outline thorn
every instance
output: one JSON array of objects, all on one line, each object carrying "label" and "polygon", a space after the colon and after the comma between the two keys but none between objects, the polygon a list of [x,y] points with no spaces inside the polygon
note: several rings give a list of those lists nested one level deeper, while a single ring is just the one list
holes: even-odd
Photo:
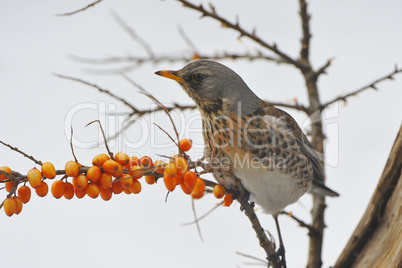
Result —
[{"label": "thorn", "polygon": [[209,2],[209,6],[211,10],[214,15],[218,15],[216,13],[215,7],[210,3]]},{"label": "thorn", "polygon": [[369,86],[375,90],[378,90],[378,88],[373,84]]},{"label": "thorn", "polygon": [[252,31],[252,36],[254,36],[255,38],[256,34],[256,27],[254,27]]}]

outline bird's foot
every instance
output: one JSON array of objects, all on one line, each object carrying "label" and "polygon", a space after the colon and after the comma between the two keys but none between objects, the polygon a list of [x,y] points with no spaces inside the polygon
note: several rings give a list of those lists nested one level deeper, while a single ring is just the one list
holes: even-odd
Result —
[{"label": "bird's foot", "polygon": [[286,249],[282,246],[284,245],[280,245],[280,246],[276,252],[272,255],[268,257],[268,261],[274,263],[279,264],[281,268],[286,268],[285,250]]}]

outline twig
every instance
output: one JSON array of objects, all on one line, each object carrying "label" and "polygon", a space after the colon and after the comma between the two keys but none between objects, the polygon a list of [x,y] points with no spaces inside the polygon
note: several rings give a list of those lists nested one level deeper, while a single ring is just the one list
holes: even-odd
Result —
[{"label": "twig", "polygon": [[70,145],[72,154],[76,163],[78,163],[78,161],[76,155],[75,155],[72,141],[73,137],[73,130],[72,126],[71,126]]},{"label": "twig", "polygon": [[266,266],[267,262],[267,261],[256,257],[251,255],[239,252],[237,252],[235,253],[241,256],[255,260],[261,263],[261,264],[265,264]]},{"label": "twig", "polygon": [[307,67],[305,65],[293,59],[278,48],[276,44],[269,44],[256,35],[255,29],[251,33],[245,30],[240,26],[238,20],[235,24],[216,14],[216,9],[210,4],[211,11],[207,11],[201,4],[197,6],[185,0],[176,0],[182,3],[184,7],[192,9],[202,13],[202,17],[209,17],[221,22],[224,27],[232,29],[240,33],[240,37],[246,36],[253,41],[257,43],[263,47],[273,52],[279,56],[286,63],[293,65],[299,69],[303,70]]},{"label": "twig", "polygon": [[311,233],[317,233],[318,231],[312,226],[308,224],[307,224],[303,221],[293,215],[292,213],[284,211],[281,211],[280,214],[286,215],[290,217],[296,221],[299,225],[299,226],[307,228]]},{"label": "twig", "polygon": [[195,203],[193,198],[191,198],[192,206],[193,215],[195,220],[196,228],[197,226],[197,231],[199,235],[200,239],[203,242],[204,241],[202,235],[198,220],[195,208]]},{"label": "twig", "polygon": [[132,39],[140,44],[148,54],[150,58],[154,58],[154,53],[151,48],[150,45],[147,44],[144,39],[143,39],[137,34],[135,32],[117,13],[113,12],[111,13],[116,22],[129,34]]},{"label": "twig", "polygon": [[93,84],[91,83],[78,78],[71,77],[59,74],[54,74],[54,75],[63,79],[67,79],[73,81],[81,83],[94,88],[101,92],[106,94],[120,101],[134,111],[132,112],[135,113],[139,111],[138,109],[124,99],[115,95],[108,90],[102,88],[95,84]]},{"label": "twig", "polygon": [[311,16],[308,14],[307,9],[307,4],[305,0],[299,0],[300,10],[299,14],[300,14],[302,25],[302,29],[303,37],[301,40],[301,48],[300,55],[301,59],[304,63],[308,63],[309,62],[309,58],[310,42],[311,36],[309,23]]},{"label": "twig", "polygon": [[58,16],[68,16],[84,11],[89,8],[94,6],[102,1],[103,0],[99,0],[97,1],[96,1],[86,6],[85,7],[75,11],[67,13],[57,14],[55,15]]},{"label": "twig", "polygon": [[178,25],[178,30],[180,35],[185,42],[190,48],[192,52],[197,54],[198,56],[199,52],[196,46],[195,45],[186,34],[181,26],[182,25]]},{"label": "twig", "polygon": [[104,141],[106,149],[111,159],[114,159],[113,154],[110,150],[108,146],[106,137],[101,123],[99,120],[95,120],[89,123],[84,127],[86,127],[96,122],[99,124],[100,129],[103,136]]},{"label": "twig", "polygon": [[13,150],[21,154],[25,157],[31,160],[37,164],[40,165],[44,164],[41,161],[36,159],[32,156],[30,156],[20,150],[16,147],[10,146],[12,145],[7,144],[0,140],[0,143],[9,148],[12,150]]},{"label": "twig", "polygon": [[186,226],[190,225],[195,224],[199,221],[203,219],[209,215],[214,211],[220,206],[223,204],[221,203],[219,204],[217,204],[211,209],[203,215],[198,218],[194,221],[193,221],[186,223],[181,224],[182,226]]},{"label": "twig", "polygon": [[394,75],[398,74],[402,72],[402,67],[400,70],[396,65],[394,71],[378,79],[377,79],[369,84],[351,92],[344,95],[338,97],[330,101],[329,101],[322,105],[320,109],[322,110],[329,106],[330,105],[338,101],[342,101],[346,102],[347,98],[352,97],[350,96],[355,96],[360,93],[366,90],[371,89],[377,90],[376,84],[377,86],[377,84],[386,80],[392,80]]},{"label": "twig", "polygon": [[152,123],[156,126],[168,136],[173,143],[177,146],[178,146],[178,143],[173,139],[169,133],[162,128],[162,127],[155,123]]}]

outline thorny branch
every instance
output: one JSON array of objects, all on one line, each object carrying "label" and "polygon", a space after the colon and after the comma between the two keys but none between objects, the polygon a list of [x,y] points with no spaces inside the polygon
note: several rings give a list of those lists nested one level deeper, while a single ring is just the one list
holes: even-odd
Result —
[{"label": "thorny branch", "polygon": [[346,102],[347,98],[352,97],[350,96],[355,96],[360,93],[366,90],[371,89],[377,90],[377,84],[384,81],[385,80],[393,80],[394,78],[393,76],[397,74],[402,73],[402,67],[400,70],[396,65],[394,71],[378,79],[377,79],[369,84],[351,92],[344,95],[338,97],[321,105],[321,110],[325,109],[326,108],[330,105],[338,101],[342,101]]},{"label": "thorny branch", "polygon": [[98,0],[94,2],[89,4],[83,8],[77,10],[72,12],[67,13],[57,14],[57,16],[69,16],[86,10],[89,8],[94,6],[102,1],[103,0]]}]

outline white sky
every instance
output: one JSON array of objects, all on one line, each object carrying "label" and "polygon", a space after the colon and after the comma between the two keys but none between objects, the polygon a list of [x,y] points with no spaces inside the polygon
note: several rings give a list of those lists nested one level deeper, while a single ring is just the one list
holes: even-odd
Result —
[{"label": "white sky", "polygon": [[[54,14],[69,12],[85,6],[84,1],[4,1],[0,2],[0,117],[1,121],[0,139],[43,161],[52,161],[59,170],[72,158],[66,133],[72,123],[75,133],[75,152],[81,163],[88,165],[96,154],[104,152],[104,148],[88,149],[87,144],[97,140],[99,133],[95,126],[84,128],[86,123],[101,117],[110,135],[122,118],[109,113],[129,111],[121,103],[84,85],[56,78],[52,72],[81,78],[109,89],[140,108],[149,108],[151,102],[120,76],[88,72],[94,69],[106,69],[108,66],[83,64],[72,60],[70,55],[94,58],[113,56],[146,56],[146,52],[121,29],[111,16],[113,10],[150,44],[157,55],[177,55],[189,49],[178,33],[177,26],[181,26],[201,52],[210,53],[226,51],[240,53],[262,48],[245,39],[239,43],[235,31],[222,28],[210,19],[199,20],[199,14],[173,1],[106,1],[82,13],[68,17],[59,17]],[[143,183],[143,192],[139,195],[118,195],[108,202],[97,199],[54,200],[50,195],[42,199],[34,195],[19,216],[7,217],[0,214],[0,249],[3,267],[128,267],[245,267],[250,260],[235,254],[239,252],[265,258],[247,218],[239,210],[238,204],[228,208],[220,208],[200,223],[205,242],[200,241],[195,226],[180,226],[193,219],[190,199],[180,191],[173,192],[165,205],[166,191],[162,183],[150,187]],[[334,264],[364,211],[381,173],[401,122],[402,74],[395,81],[380,83],[378,92],[370,90],[349,99],[347,105],[334,105],[324,117],[328,137],[327,160],[328,185],[341,194],[341,198],[327,199],[325,243],[323,256],[324,268]],[[402,39],[398,25],[402,25],[402,1],[310,1],[311,25],[313,35],[311,57],[316,69],[333,56],[333,64],[319,82],[321,99],[325,101],[358,88],[392,71],[395,63],[402,66]],[[216,1],[217,11],[232,21],[238,13],[242,27],[250,30],[256,25],[258,35],[271,43],[275,41],[279,47],[294,57],[298,55],[300,32],[297,1]],[[260,97],[274,101],[285,101],[297,97],[300,103],[306,104],[306,94],[301,76],[294,68],[258,61],[226,61],[221,62],[235,70]],[[127,131],[127,137],[111,145],[114,152],[123,151],[154,157],[175,152],[165,135],[152,126],[150,117]],[[177,84],[153,75],[156,70],[181,68],[185,62],[146,64],[126,74],[166,104],[172,103],[191,104],[190,100]],[[289,267],[305,267],[308,247],[306,231],[284,216],[280,218]],[[175,113],[182,136],[194,139],[196,146],[191,152],[195,158],[203,152],[198,112]],[[8,165],[14,170],[25,173],[34,166],[33,162],[4,147],[0,147],[0,166]],[[312,197],[306,196],[286,209],[308,222]],[[211,195],[195,203],[200,216],[218,203]],[[276,231],[271,217],[258,212],[262,224],[276,236]],[[171,127],[163,114],[158,114],[153,120],[173,134]],[[309,125],[304,114],[288,110],[303,127]],[[0,197],[4,199],[5,193],[1,190]]]}]

